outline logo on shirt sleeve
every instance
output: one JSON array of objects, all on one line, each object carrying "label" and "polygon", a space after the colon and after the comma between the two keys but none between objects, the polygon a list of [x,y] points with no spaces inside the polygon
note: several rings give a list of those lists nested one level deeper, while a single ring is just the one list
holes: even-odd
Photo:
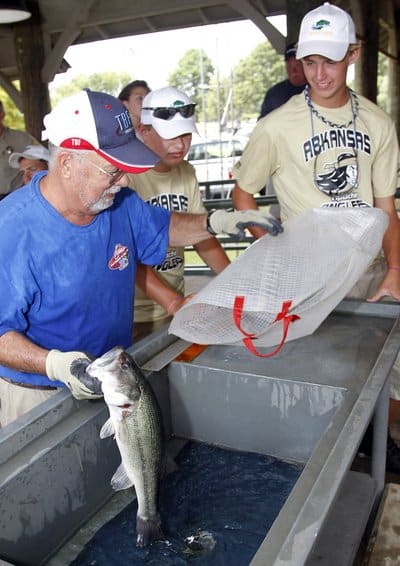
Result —
[{"label": "logo on shirt sleeve", "polygon": [[119,270],[121,271],[127,267],[129,263],[129,258],[128,260],[129,252],[128,247],[120,244],[116,244],[112,258],[108,261],[108,267],[112,270]]}]

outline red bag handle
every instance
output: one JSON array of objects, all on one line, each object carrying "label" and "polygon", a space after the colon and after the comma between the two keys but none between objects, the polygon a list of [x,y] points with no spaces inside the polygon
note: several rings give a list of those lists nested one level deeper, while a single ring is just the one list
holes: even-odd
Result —
[{"label": "red bag handle", "polygon": [[233,312],[233,318],[236,326],[245,337],[242,342],[250,352],[259,357],[269,358],[277,354],[283,346],[286,340],[288,330],[290,324],[301,318],[297,315],[293,314],[287,314],[293,301],[284,301],[282,304],[282,308],[275,318],[274,322],[281,320],[283,320],[283,336],[281,342],[274,351],[268,354],[262,354],[256,350],[256,349],[252,341],[257,339],[255,334],[246,332],[241,326],[241,322],[245,300],[244,296],[236,296],[234,301]]}]

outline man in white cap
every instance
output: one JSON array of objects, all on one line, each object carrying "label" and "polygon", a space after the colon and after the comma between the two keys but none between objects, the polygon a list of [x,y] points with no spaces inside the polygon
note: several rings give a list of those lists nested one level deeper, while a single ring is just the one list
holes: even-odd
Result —
[{"label": "man in white cap", "polygon": [[[129,175],[130,185],[145,202],[173,211],[203,214],[206,210],[203,204],[194,168],[184,159],[190,148],[193,133],[197,133],[195,118],[195,105],[185,93],[172,87],[165,87],[150,92],[144,99],[140,122],[136,129],[146,146],[160,156],[160,161],[151,169],[140,175]],[[170,246],[164,261],[154,267],[139,265],[137,278],[146,289],[147,295],[138,287],[135,292],[134,321],[135,337],[152,332],[168,320],[183,305],[185,292],[184,283],[184,247]],[[195,244],[194,248],[203,260],[216,274],[229,265],[229,259],[216,237]]]},{"label": "man in white cap", "polygon": [[9,164],[11,168],[18,169],[22,174],[22,184],[28,183],[37,171],[47,170],[48,166],[49,153],[47,148],[39,144],[36,145],[29,145],[23,149],[20,153],[16,152],[11,154],[9,158]]},{"label": "man in white cap", "polygon": [[35,175],[31,182],[0,202],[0,390],[0,421],[3,426],[54,393],[58,387],[69,387],[76,399],[100,397],[101,393],[98,382],[87,375],[88,354],[97,357],[117,345],[128,347],[131,343],[136,262],[152,265],[164,261],[168,243],[175,246],[194,244],[221,232],[241,235],[249,223],[260,223],[273,234],[278,234],[282,228],[260,212],[230,213],[221,210],[208,214],[179,214],[146,204],[129,188],[126,173],[137,173],[153,166],[160,159],[136,138],[128,111],[119,100],[108,94],[84,90],[61,101],[44,119],[44,138],[50,141],[49,170]]},{"label": "man in white cap", "polygon": [[[327,2],[303,16],[300,29],[296,57],[302,61],[308,84],[303,93],[293,97],[284,105],[258,122],[235,171],[237,182],[232,195],[236,209],[257,209],[253,195],[264,186],[267,178],[271,176],[280,205],[282,221],[312,207],[348,207],[375,206],[385,211],[389,217],[389,224],[383,242],[384,258],[379,258],[354,289],[349,296],[377,301],[386,295],[400,301],[400,223],[396,212],[394,196],[397,184],[397,173],[399,152],[396,132],[392,120],[373,103],[347,87],[346,78],[348,67],[358,61],[360,50],[353,21],[349,14],[338,7]],[[392,372],[391,389],[390,422],[400,420],[400,365],[397,361]],[[396,454],[388,466],[400,472],[400,452],[396,448],[390,456]],[[259,228],[251,228],[253,235],[258,237],[265,233]],[[389,448],[394,446],[389,436]]]}]

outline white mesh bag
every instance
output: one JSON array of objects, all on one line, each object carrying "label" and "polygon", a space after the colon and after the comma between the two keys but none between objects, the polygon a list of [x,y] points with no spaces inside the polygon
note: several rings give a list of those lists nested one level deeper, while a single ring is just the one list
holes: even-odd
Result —
[{"label": "white mesh bag", "polygon": [[342,209],[330,208],[318,208],[309,210],[284,222],[284,232],[276,237],[265,236],[254,243],[177,312],[169,327],[169,332],[186,340],[201,344],[243,344],[255,351],[254,343],[258,346],[279,346],[271,355],[277,352],[286,340],[291,340],[312,333],[347,294],[381,250],[383,236],[388,224],[388,217],[382,210],[375,208]]}]

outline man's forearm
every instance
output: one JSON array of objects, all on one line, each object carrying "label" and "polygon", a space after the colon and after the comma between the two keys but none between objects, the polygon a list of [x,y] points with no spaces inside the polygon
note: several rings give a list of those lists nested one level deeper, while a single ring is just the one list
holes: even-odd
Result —
[{"label": "man's forearm", "polygon": [[207,214],[172,213],[171,217],[169,233],[169,242],[171,246],[178,246],[193,245],[208,239],[218,234],[225,234],[240,240],[244,240],[246,228],[254,230],[257,228],[264,233],[269,233],[274,237],[283,231],[282,224],[275,218],[270,216],[262,211],[253,209],[249,210],[232,211],[220,210],[214,210]]},{"label": "man's forearm", "polygon": [[36,373],[46,375],[45,362],[48,350],[40,347],[35,344],[23,335],[14,331],[8,331],[0,337],[0,363],[6,366],[20,371]]},{"label": "man's forearm", "polygon": [[195,214],[172,212],[169,232],[169,242],[170,246],[176,246],[183,247],[187,245],[192,245],[212,237],[212,236],[207,230],[207,214]]},{"label": "man's forearm", "polygon": [[389,220],[389,224],[384,236],[382,245],[387,263],[389,268],[391,266],[400,267],[400,224],[393,198],[382,198],[380,199],[375,199],[375,207],[380,208],[388,214]]},{"label": "man's forearm", "polygon": [[168,311],[171,304],[174,301],[179,297],[179,293],[164,282],[154,271],[152,267],[141,264],[137,264],[136,283],[141,290],[151,299],[155,301]]},{"label": "man's forearm", "polygon": [[204,262],[216,273],[220,273],[223,269],[229,265],[230,261],[225,251],[219,242],[217,238],[213,238],[199,243],[194,246],[196,251]]},{"label": "man's forearm", "polygon": [[389,226],[385,234],[383,241],[383,248],[388,267],[388,268],[393,267],[400,268],[400,225],[397,221],[390,220]]}]

